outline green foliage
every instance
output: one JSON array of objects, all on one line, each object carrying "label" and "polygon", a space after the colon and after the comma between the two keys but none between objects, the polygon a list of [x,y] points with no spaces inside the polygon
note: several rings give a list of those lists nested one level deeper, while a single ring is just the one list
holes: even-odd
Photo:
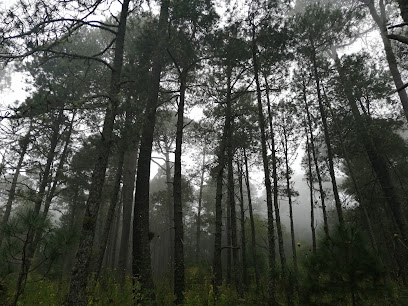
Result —
[{"label": "green foliage", "polygon": [[[35,273],[31,273],[28,278],[24,293],[20,297],[17,305],[60,305],[62,304],[67,293],[67,288],[58,282],[42,277],[42,275]],[[7,278],[5,285],[8,289],[6,302],[1,305],[7,305],[12,302],[13,297],[14,299],[15,291],[14,287],[17,280],[17,275],[13,274],[11,277]],[[0,302],[2,302],[1,297],[0,298]]]},{"label": "green foliage", "polygon": [[305,263],[306,271],[306,275],[303,281],[303,302],[312,305],[347,305],[353,302],[360,304],[366,301],[376,299],[386,301],[392,294],[386,284],[386,276],[385,269],[379,259],[366,245],[361,234],[357,228],[351,226],[346,228],[339,228],[331,234],[330,238],[325,237],[320,243],[316,254],[311,256],[309,260]]},{"label": "green foliage", "polygon": [[102,276],[100,281],[99,281],[93,286],[89,286],[94,288],[92,291],[87,293],[91,296],[89,300],[88,305],[131,305],[133,304],[132,289],[132,279],[129,277],[126,278],[124,286],[122,287],[117,283],[115,277],[115,273],[111,273],[114,271],[110,271]]},{"label": "green foliage", "polygon": [[214,298],[214,291],[211,282],[211,275],[209,272],[202,268],[195,266],[196,267],[191,267],[186,270],[186,283],[185,304],[190,306],[197,305],[212,305]]}]

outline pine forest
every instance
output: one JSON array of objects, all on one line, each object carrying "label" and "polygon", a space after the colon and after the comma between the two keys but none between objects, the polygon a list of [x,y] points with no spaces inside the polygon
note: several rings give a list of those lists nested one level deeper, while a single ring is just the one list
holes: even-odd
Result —
[{"label": "pine forest", "polygon": [[230,306],[244,305],[408,305],[408,0],[5,0],[0,2],[0,305],[119,305],[192,305]]}]

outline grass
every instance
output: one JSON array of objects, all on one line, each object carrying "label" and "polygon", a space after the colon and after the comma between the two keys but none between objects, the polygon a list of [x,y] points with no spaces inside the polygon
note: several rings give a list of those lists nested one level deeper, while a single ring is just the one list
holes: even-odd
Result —
[{"label": "grass", "polygon": [[[216,299],[211,281],[211,274],[208,270],[198,267],[191,267],[186,270],[186,277],[185,306],[196,306],[263,305],[267,305],[266,287],[263,282],[258,290],[253,282],[242,296],[224,282],[219,291],[219,295]],[[42,278],[39,274],[32,273],[29,277],[25,291],[19,300],[18,305],[64,305],[68,290],[68,283],[57,279]],[[116,282],[115,273],[106,273],[99,282],[90,284],[88,305],[133,305],[132,292],[132,280],[128,277],[123,288]],[[389,284],[392,294],[379,298],[374,296],[364,300],[363,305],[408,305],[408,291],[398,284],[393,282]],[[173,306],[175,298],[170,279],[163,279],[156,283],[156,297],[157,305],[164,306]],[[10,304],[15,293],[14,286],[17,275],[9,275],[6,280],[0,283],[0,305]],[[278,283],[276,297],[280,305],[286,305],[286,300],[282,283]],[[295,305],[308,305],[307,301],[302,299],[300,295],[294,294]],[[327,300],[332,300],[333,295],[327,292]],[[318,305],[324,305],[324,299],[323,295]],[[300,288],[302,288],[302,280],[299,281]]]}]

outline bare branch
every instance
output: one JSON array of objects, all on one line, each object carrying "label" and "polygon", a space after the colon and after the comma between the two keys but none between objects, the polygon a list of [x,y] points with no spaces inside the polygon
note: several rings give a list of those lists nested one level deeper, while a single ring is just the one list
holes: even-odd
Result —
[{"label": "bare branch", "polygon": [[400,35],[394,34],[390,34],[385,36],[390,39],[399,41],[405,44],[408,44],[408,37]]}]

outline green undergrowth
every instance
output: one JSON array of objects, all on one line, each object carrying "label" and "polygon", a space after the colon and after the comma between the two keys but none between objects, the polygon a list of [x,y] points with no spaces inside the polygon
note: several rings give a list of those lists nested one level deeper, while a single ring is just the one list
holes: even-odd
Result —
[{"label": "green undergrowth", "polygon": [[[253,281],[242,295],[233,289],[224,282],[218,290],[219,293],[217,297],[211,282],[212,275],[207,269],[199,267],[188,267],[186,271],[186,288],[184,306],[197,306],[262,305],[267,305],[267,293],[265,280],[261,281],[260,287],[257,289]],[[60,279],[51,280],[32,273],[28,280],[25,292],[19,300],[18,305],[64,305],[68,290],[68,283]],[[132,292],[132,281],[130,277],[127,278],[123,287],[118,284],[115,273],[107,273],[96,283],[90,282],[88,293],[90,297],[88,305],[133,305]],[[320,284],[314,284],[309,275],[305,275],[307,266],[301,265],[298,283],[299,292],[293,289],[292,302],[296,305],[333,305],[334,301],[339,301],[339,294],[335,292],[325,291],[323,287],[328,286],[324,283],[325,279],[320,280]],[[379,295],[371,291],[369,295],[359,296],[357,305],[408,305],[408,291],[396,282],[388,281],[386,286]],[[164,306],[173,306],[175,299],[171,278],[166,277],[156,283],[156,297],[157,305]],[[6,305],[10,304],[15,293],[13,286],[16,282],[16,275],[10,275],[0,283],[0,305]],[[276,287],[276,298],[279,305],[287,305],[287,298],[285,291],[287,285],[280,281]],[[352,300],[343,298],[340,305],[352,305]],[[317,286],[320,291],[318,295],[311,286]],[[139,305],[148,306],[148,302],[143,302]],[[292,285],[297,281],[292,279]]]}]

